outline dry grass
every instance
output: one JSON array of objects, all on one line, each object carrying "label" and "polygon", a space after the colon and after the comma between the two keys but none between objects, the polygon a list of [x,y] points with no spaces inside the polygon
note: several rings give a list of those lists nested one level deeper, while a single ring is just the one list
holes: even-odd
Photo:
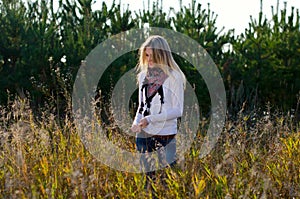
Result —
[{"label": "dry grass", "polygon": [[[0,132],[1,149],[0,154],[0,198],[151,198],[151,193],[145,192],[143,188],[145,181],[144,175],[116,171],[95,160],[84,147],[71,121],[65,118],[65,125],[61,127],[54,116],[46,110],[38,121],[35,120],[26,100],[17,100],[6,107],[1,107]],[[233,122],[227,121],[223,133],[213,151],[203,159],[199,159],[199,154],[202,137],[200,131],[195,139],[194,145],[186,156],[184,162],[179,163],[177,168],[157,172],[157,175],[165,175],[165,183],[158,181],[152,185],[156,191],[158,198],[278,198],[300,198],[300,132],[293,124],[290,117],[268,114],[257,119],[249,125],[249,120],[255,120],[249,116],[241,116]],[[130,146],[134,150],[134,145]]]}]

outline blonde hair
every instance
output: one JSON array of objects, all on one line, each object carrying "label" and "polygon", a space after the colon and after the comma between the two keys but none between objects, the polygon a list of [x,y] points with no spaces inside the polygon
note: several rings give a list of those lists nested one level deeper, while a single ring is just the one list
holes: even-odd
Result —
[{"label": "blonde hair", "polygon": [[148,63],[146,57],[146,48],[148,48],[152,49],[152,53],[153,57],[152,58],[155,65],[163,70],[165,74],[170,75],[170,71],[173,70],[177,71],[181,74],[184,85],[185,86],[186,79],[184,74],[179,67],[172,56],[170,48],[167,42],[162,36],[157,35],[153,35],[149,37],[148,37],[146,41],[142,44],[139,50],[139,61],[137,65],[137,70],[139,71],[138,78],[141,73],[146,73],[148,69]]}]

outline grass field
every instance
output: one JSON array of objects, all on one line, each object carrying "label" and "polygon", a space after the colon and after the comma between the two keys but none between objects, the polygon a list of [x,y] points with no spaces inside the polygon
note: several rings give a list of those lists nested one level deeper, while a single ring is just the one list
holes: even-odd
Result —
[{"label": "grass field", "polygon": [[[59,121],[55,116],[46,111],[36,120],[32,113],[27,101],[17,100],[7,107],[1,107],[0,136],[1,143],[0,160],[0,198],[148,198],[152,198],[153,193],[144,191],[145,178],[143,174],[129,173],[114,170],[98,162],[84,147],[71,121],[67,119]],[[200,159],[199,154],[203,132],[198,132],[192,147],[185,156],[185,160],[181,162],[173,169],[158,170],[157,174],[165,177],[165,183],[158,181],[152,184],[158,198],[258,198],[300,198],[300,132],[290,115],[281,116],[280,114],[270,113],[257,118],[254,124],[248,125],[250,119],[254,120],[249,116],[241,116],[235,121],[227,121],[224,130],[212,152],[204,158]],[[134,144],[123,143],[134,151]],[[111,129],[112,133],[117,136],[116,132]]]}]

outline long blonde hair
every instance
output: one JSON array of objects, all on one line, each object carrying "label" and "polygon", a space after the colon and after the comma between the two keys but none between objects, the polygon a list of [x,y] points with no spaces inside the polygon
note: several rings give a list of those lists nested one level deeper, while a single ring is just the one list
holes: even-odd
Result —
[{"label": "long blonde hair", "polygon": [[139,50],[139,61],[137,65],[137,70],[139,71],[138,78],[141,73],[147,72],[148,68],[148,63],[146,57],[146,48],[148,48],[152,49],[153,56],[152,58],[155,65],[163,70],[165,74],[170,75],[170,71],[173,70],[177,71],[181,74],[184,85],[185,87],[186,79],[184,73],[182,72],[180,68],[175,61],[171,53],[170,47],[169,46],[167,42],[162,36],[157,35],[153,35],[149,37],[148,37],[146,41],[142,44]]}]

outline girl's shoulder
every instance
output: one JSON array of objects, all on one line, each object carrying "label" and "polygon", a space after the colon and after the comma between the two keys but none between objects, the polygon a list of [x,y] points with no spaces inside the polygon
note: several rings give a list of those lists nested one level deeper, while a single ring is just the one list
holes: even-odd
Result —
[{"label": "girl's shoulder", "polygon": [[146,75],[146,72],[143,72],[143,71],[139,73],[138,72],[137,79],[139,83],[143,82],[144,79]]},{"label": "girl's shoulder", "polygon": [[182,76],[180,72],[176,70],[171,70],[170,73],[170,77],[175,80],[182,80]]},{"label": "girl's shoulder", "polygon": [[180,76],[180,72],[176,70],[173,69],[169,72],[176,77]]}]

